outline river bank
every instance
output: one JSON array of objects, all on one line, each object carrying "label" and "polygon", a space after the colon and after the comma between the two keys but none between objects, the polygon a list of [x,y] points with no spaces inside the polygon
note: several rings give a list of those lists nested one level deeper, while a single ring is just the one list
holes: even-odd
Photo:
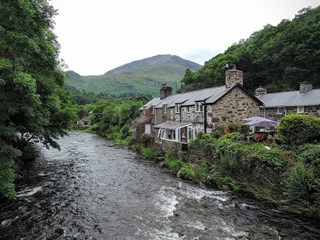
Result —
[{"label": "river bank", "polygon": [[[235,192],[248,194],[262,202],[283,211],[305,216],[316,220],[320,219],[320,174],[318,161],[320,154],[320,145],[310,145],[300,146],[296,150],[273,144],[266,145],[265,143],[251,143],[246,141],[242,141],[238,134],[228,134],[218,139],[210,135],[202,135],[195,141],[190,144],[187,152],[180,152],[176,154],[170,151],[165,154],[165,159],[161,164],[169,169],[179,177],[225,190],[231,190]],[[142,153],[150,157],[159,157],[159,147],[151,144],[146,148],[142,148]]]}]

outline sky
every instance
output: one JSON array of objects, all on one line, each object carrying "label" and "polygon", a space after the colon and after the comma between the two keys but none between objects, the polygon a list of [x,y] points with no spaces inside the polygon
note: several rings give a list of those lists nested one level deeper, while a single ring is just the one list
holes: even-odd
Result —
[{"label": "sky", "polygon": [[320,5],[320,0],[50,0],[49,2],[59,13],[54,19],[55,23],[54,32],[60,45],[60,56],[68,66],[65,70],[72,70],[82,75],[99,75],[127,63],[161,54],[168,54],[175,55],[202,65],[216,55],[223,52],[231,45],[249,37],[253,32],[261,30],[266,24],[277,25],[284,19],[293,19],[300,9],[310,6],[314,8]]}]

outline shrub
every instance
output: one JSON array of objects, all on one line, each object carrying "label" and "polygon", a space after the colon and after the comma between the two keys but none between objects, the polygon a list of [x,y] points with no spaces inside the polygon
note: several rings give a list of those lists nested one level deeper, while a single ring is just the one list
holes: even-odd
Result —
[{"label": "shrub", "polygon": [[207,160],[203,160],[198,164],[192,165],[193,167],[194,177],[193,179],[198,182],[206,182],[208,177],[210,168]]},{"label": "shrub", "polygon": [[302,201],[302,203],[306,204],[310,199],[315,186],[314,175],[312,169],[308,168],[303,162],[298,162],[291,170],[289,175],[287,184],[288,188],[288,196],[289,200],[294,201]]},{"label": "shrub", "polygon": [[241,134],[242,133],[236,132],[230,132],[232,133],[228,133],[223,136],[223,138],[235,140],[239,141],[240,140],[243,138]]},{"label": "shrub", "polygon": [[171,149],[170,149],[166,152],[165,156],[165,160],[169,161],[173,160],[177,158],[173,150]]},{"label": "shrub", "polygon": [[220,173],[224,176],[232,176],[237,166],[237,156],[236,154],[231,152],[224,153],[221,157],[217,162],[217,168]]},{"label": "shrub", "polygon": [[179,174],[182,179],[186,179],[189,180],[194,179],[195,175],[195,174],[191,165],[185,165],[187,166],[183,166],[180,170],[179,169],[178,176]]},{"label": "shrub", "polygon": [[141,151],[142,155],[148,158],[155,158],[160,157],[162,156],[162,152],[160,151],[158,151],[154,149],[151,147],[145,147],[147,148],[142,148]]},{"label": "shrub", "polygon": [[165,159],[163,163],[163,165],[169,168],[169,169],[175,171],[173,172],[178,172],[182,167],[184,165],[182,161],[181,160],[177,158],[172,149],[169,149],[165,155]]},{"label": "shrub", "polygon": [[183,166],[184,165],[183,162],[179,159],[168,160],[166,159],[163,163],[163,165],[169,168],[169,169],[175,171],[173,172],[178,172]]},{"label": "shrub", "polygon": [[273,167],[276,169],[283,169],[285,165],[289,160],[293,158],[293,153],[289,151],[282,150],[278,148],[271,148],[270,150],[264,149],[257,152],[256,153],[259,157],[261,161],[268,163],[268,165]]},{"label": "shrub", "polygon": [[317,118],[309,116],[297,114],[291,114],[282,118],[280,124],[278,128],[280,135],[281,140],[285,142],[286,144],[291,145],[300,145],[305,143],[309,143],[320,140],[320,120]]},{"label": "shrub", "polygon": [[128,136],[122,141],[125,146],[129,146],[129,147],[135,144],[136,142],[136,138],[131,136]]},{"label": "shrub", "polygon": [[248,125],[241,125],[240,129],[240,133],[245,134],[243,135],[248,135],[250,130],[250,126]]},{"label": "shrub", "polygon": [[314,164],[319,167],[320,167],[320,145],[305,144],[298,149],[301,151],[299,155],[299,158],[303,161],[310,164]]},{"label": "shrub", "polygon": [[237,154],[243,151],[245,145],[237,141],[233,141],[232,139],[228,138],[228,134],[227,137],[224,136],[215,142],[212,142],[212,146],[213,150],[212,153],[213,160],[222,158],[225,155],[229,153],[233,153]]},{"label": "shrub", "polygon": [[229,133],[240,132],[240,125],[235,123],[232,123],[228,125],[228,131]]},{"label": "shrub", "polygon": [[130,125],[127,124],[125,125],[120,129],[120,133],[122,134],[123,139],[130,135],[131,128]]},{"label": "shrub", "polygon": [[219,138],[224,135],[224,126],[222,125],[216,125],[211,134],[216,138]]}]

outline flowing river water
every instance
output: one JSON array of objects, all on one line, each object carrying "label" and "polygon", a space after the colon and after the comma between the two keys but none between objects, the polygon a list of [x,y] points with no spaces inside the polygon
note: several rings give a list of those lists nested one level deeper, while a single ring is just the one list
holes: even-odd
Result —
[{"label": "flowing river water", "polygon": [[12,202],[0,203],[0,239],[22,239],[26,240],[51,239],[185,239],[320,239],[319,223],[312,222],[262,206],[259,202],[233,194],[227,191],[219,191],[201,187],[174,177],[151,161],[145,159],[134,152],[115,146],[112,142],[104,140],[96,135],[83,133],[70,133],[70,135],[59,140],[62,150],[41,150],[39,157],[26,168],[22,178],[17,183],[17,200]]}]

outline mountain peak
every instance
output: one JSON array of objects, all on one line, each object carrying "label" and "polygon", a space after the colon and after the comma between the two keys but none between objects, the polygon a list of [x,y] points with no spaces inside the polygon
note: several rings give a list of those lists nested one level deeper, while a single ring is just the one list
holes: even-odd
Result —
[{"label": "mountain peak", "polygon": [[161,87],[161,83],[165,82],[175,90],[177,90],[179,84],[185,73],[187,68],[193,71],[195,71],[201,68],[199,64],[186,60],[175,55],[165,54],[167,55],[158,55],[129,63],[114,69],[102,75],[90,76],[81,76],[73,71],[69,71],[66,82],[69,86],[77,88],[79,90],[83,89],[88,92],[101,93],[106,93],[110,95],[119,96],[126,94],[137,95],[142,94],[154,97],[159,96],[159,90]]},{"label": "mountain peak", "polygon": [[118,73],[122,72],[126,72],[137,69],[142,68],[159,65],[169,64],[173,64],[178,65],[189,68],[193,70],[197,70],[201,68],[202,66],[198,64],[182,58],[178,56],[174,55],[166,54],[162,54],[164,55],[157,55],[147,58],[139,60],[134,61],[123,65],[107,72],[104,74]]}]

